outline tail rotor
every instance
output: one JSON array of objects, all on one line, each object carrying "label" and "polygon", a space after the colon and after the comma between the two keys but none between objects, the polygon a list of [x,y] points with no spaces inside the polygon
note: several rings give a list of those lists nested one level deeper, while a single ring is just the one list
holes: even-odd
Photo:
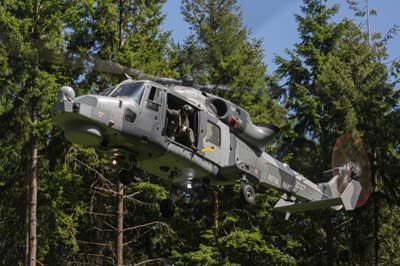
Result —
[{"label": "tail rotor", "polygon": [[351,134],[345,134],[338,138],[334,146],[332,156],[332,163],[333,175],[338,177],[336,181],[336,188],[339,195],[343,194],[351,181],[355,180],[359,182],[361,186],[361,191],[357,200],[356,207],[361,207],[366,203],[372,190],[371,181],[371,168],[367,153],[363,145],[360,141],[356,141]]}]

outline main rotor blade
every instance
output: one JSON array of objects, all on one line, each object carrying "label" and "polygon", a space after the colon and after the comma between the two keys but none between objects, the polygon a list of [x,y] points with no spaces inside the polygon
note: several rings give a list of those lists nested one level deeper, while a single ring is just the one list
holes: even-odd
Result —
[{"label": "main rotor blade", "polygon": [[[53,49],[47,48],[44,42],[40,40],[32,40],[30,43],[33,48],[38,50],[39,57],[39,61],[46,62],[52,64],[71,67],[73,69],[84,69],[87,71],[94,71],[102,73],[106,73],[116,75],[122,75],[126,74],[135,78],[136,79],[145,79],[164,84],[190,86],[205,92],[209,92],[217,90],[230,90],[231,88],[226,85],[222,85],[212,84],[202,85],[191,83],[185,83],[184,81],[171,78],[161,77],[147,74],[142,71],[121,65],[117,63],[102,59],[94,55],[84,55],[79,53],[62,51],[64,48]],[[4,45],[7,50],[7,53],[17,57],[19,54],[18,48],[14,47],[8,40],[6,33],[0,32],[0,45]]]},{"label": "main rotor blade", "polygon": [[142,71],[138,70],[125,66],[121,65],[117,63],[101,59],[95,56],[89,55],[68,54],[60,55],[53,54],[49,53],[44,53],[43,58],[44,60],[50,63],[62,65],[67,65],[76,68],[82,68],[88,70],[96,71],[102,73],[107,73],[111,74],[122,75],[126,74],[134,77],[137,79],[146,79],[161,83],[172,84],[182,84],[182,81],[171,78],[160,77],[147,74]]}]

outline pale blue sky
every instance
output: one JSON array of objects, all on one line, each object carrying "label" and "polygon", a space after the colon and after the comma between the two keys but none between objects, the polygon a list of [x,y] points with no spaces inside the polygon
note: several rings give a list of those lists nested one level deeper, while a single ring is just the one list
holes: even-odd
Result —
[{"label": "pale blue sky", "polygon": [[[284,48],[293,48],[293,44],[298,41],[297,25],[294,18],[294,14],[299,14],[302,0],[238,0],[243,12],[243,22],[252,32],[251,37],[263,38],[264,60],[268,67],[268,72],[272,72],[276,67],[273,62],[274,55],[284,55]],[[375,9],[378,14],[371,17],[371,31],[385,33],[395,24],[400,25],[400,0],[369,0],[370,9]],[[180,0],[168,0],[163,9],[167,16],[166,22],[163,27],[166,30],[171,30],[174,40],[181,43],[190,32],[188,24],[184,21],[180,12]],[[345,0],[329,0],[327,5],[339,4],[341,8],[339,14],[334,18],[338,20],[345,17],[353,18],[352,11],[348,9]],[[388,51],[390,60],[400,57],[400,36],[399,34],[389,42]]]}]

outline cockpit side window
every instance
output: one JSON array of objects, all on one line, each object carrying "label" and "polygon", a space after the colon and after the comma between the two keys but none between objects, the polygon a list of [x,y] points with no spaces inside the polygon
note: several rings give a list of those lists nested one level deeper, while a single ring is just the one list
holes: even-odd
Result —
[{"label": "cockpit side window", "polygon": [[130,83],[122,84],[115,90],[110,94],[110,97],[124,97],[133,99],[139,105],[143,96],[144,88],[144,84],[141,82],[133,82],[135,83]]},{"label": "cockpit side window", "polygon": [[112,92],[115,88],[117,86],[114,86],[106,89],[100,93],[99,94],[99,95],[104,96],[106,96],[110,94],[110,92]]}]

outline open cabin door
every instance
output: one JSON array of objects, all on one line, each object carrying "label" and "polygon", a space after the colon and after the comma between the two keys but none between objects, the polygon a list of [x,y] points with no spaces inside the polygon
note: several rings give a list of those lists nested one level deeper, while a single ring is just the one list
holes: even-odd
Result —
[{"label": "open cabin door", "polygon": [[199,144],[200,150],[206,158],[216,163],[221,166],[227,166],[229,162],[229,158],[231,153],[230,144],[230,130],[226,125],[216,118],[211,116],[206,112],[202,112],[200,120],[200,139]]},{"label": "open cabin door", "polygon": [[[199,110],[195,106],[181,98],[169,93],[167,95],[167,105],[165,125],[163,133],[172,141],[192,150],[197,150],[199,142]],[[189,107],[191,111],[185,113],[185,107]]]}]

